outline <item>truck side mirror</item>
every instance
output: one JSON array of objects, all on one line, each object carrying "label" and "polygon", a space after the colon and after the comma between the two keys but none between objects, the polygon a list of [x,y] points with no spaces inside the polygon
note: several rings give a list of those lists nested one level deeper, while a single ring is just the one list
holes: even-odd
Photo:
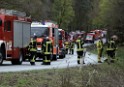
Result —
[{"label": "truck side mirror", "polygon": [[2,26],[2,20],[0,18],[0,26]]}]

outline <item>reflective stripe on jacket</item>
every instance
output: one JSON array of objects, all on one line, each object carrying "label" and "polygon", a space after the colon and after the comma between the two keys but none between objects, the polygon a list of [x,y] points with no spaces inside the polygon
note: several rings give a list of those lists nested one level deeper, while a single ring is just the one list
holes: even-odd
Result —
[{"label": "reflective stripe on jacket", "polygon": [[75,46],[74,42],[71,42],[69,46],[70,49],[74,49],[74,44]]},{"label": "reflective stripe on jacket", "polygon": [[67,40],[65,43],[65,48],[69,48],[69,42]]},{"label": "reflective stripe on jacket", "polygon": [[77,47],[77,51],[83,51],[83,43],[84,45],[83,41],[82,41],[79,39],[76,40]]},{"label": "reflective stripe on jacket", "polygon": [[31,51],[37,51],[37,45],[36,40],[32,40],[29,45],[29,48],[27,48]]},{"label": "reflective stripe on jacket", "polygon": [[115,41],[111,40],[112,41],[109,41],[107,46],[107,50],[115,50],[116,48],[116,46]]},{"label": "reflective stripe on jacket", "polygon": [[43,60],[43,62],[50,62],[50,60]]},{"label": "reflective stripe on jacket", "polygon": [[52,42],[50,41],[45,41],[47,42],[43,43],[42,50],[44,54],[52,54]]},{"label": "reflective stripe on jacket", "polygon": [[99,50],[103,49],[103,42],[100,40],[99,40],[96,45],[97,45],[97,50]]}]

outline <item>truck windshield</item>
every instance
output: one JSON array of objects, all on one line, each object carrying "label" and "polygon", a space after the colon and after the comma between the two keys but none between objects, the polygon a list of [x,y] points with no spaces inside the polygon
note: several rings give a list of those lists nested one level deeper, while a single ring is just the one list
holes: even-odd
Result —
[{"label": "truck windshield", "polygon": [[93,40],[93,35],[87,35],[86,38],[86,40]]},{"label": "truck windshield", "polygon": [[31,37],[36,36],[38,37],[49,36],[49,31],[48,27],[31,27]]}]

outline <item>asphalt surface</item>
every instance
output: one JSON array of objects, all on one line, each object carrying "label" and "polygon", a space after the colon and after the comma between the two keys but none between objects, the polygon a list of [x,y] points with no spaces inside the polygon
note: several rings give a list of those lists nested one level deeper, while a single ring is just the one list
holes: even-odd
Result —
[{"label": "asphalt surface", "polygon": [[[77,55],[76,50],[73,55],[67,54],[65,58],[63,59],[58,59],[57,61],[53,61],[52,60],[51,65],[41,65],[42,63],[42,61],[36,62],[36,65],[35,66],[31,66],[30,63],[31,62],[23,62],[22,65],[12,65],[11,62],[7,61],[5,61],[4,60],[3,65],[0,66],[0,72],[16,72],[20,71],[18,72],[22,71],[37,70],[48,69],[52,69],[57,68],[55,69],[60,68],[65,68],[70,67],[79,66],[81,65],[77,64]],[[85,59],[84,57],[85,63],[83,66],[91,64],[97,64],[97,55],[89,53],[90,52],[86,52]],[[84,46],[89,45],[91,44],[87,44]]]},{"label": "asphalt surface", "polygon": [[[11,62],[7,61],[4,61],[2,66],[0,66],[0,72],[13,72],[20,71],[35,70],[48,69],[59,68],[63,68],[70,67],[79,66],[81,65],[77,64],[77,55],[75,54],[73,55],[66,55],[66,58],[62,59],[58,59],[57,61],[53,61],[52,60],[51,65],[41,65],[42,63],[42,61],[36,62],[36,65],[35,66],[31,66],[29,62],[23,62],[22,65],[11,65]],[[86,52],[85,63],[87,63],[83,65],[92,64],[96,64],[97,62],[97,56],[93,54],[87,53]]]}]

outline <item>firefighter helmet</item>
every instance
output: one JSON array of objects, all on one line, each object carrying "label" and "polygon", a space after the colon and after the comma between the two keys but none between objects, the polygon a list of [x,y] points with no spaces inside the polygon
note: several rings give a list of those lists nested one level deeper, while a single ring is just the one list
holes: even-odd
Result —
[{"label": "firefighter helmet", "polygon": [[34,33],[33,38],[34,39],[36,39],[37,38],[36,33]]},{"label": "firefighter helmet", "polygon": [[49,40],[49,37],[47,36],[44,38],[47,40]]},{"label": "firefighter helmet", "polygon": [[111,39],[116,40],[119,38],[115,35],[114,34],[111,38]]}]

